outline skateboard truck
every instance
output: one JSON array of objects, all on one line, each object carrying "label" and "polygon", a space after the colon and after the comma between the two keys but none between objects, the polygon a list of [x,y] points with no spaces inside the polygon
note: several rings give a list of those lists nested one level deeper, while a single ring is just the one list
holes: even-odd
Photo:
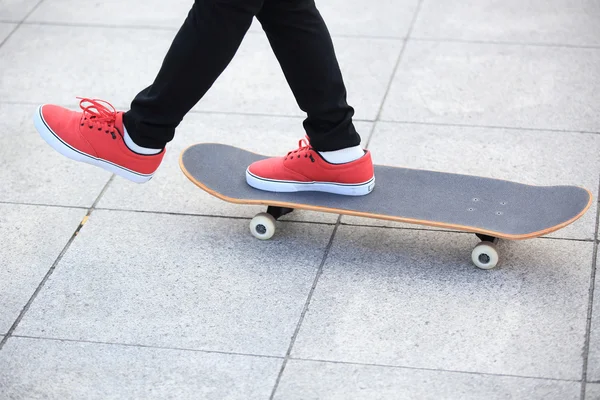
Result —
[{"label": "skateboard truck", "polygon": [[481,241],[473,250],[471,255],[472,257],[472,261],[478,268],[485,269],[493,269],[498,264],[499,258],[498,250],[496,246],[499,240],[499,238],[487,235],[476,233],[476,235]]},{"label": "skateboard truck", "polygon": [[268,206],[267,211],[267,213],[274,217],[276,220],[278,219],[282,216],[290,213],[295,209],[291,208],[272,206]]},{"label": "skateboard truck", "polygon": [[267,211],[258,214],[250,221],[250,232],[257,238],[263,240],[268,240],[274,235],[276,227],[275,226],[275,221],[281,217],[292,212],[295,209],[275,206],[268,206]]}]

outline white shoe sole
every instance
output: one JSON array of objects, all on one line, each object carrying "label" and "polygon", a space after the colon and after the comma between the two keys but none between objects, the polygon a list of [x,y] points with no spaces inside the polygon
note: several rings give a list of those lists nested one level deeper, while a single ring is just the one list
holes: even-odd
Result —
[{"label": "white shoe sole", "polygon": [[123,167],[106,160],[91,156],[76,149],[65,142],[57,135],[52,131],[45,121],[42,114],[42,106],[39,106],[34,115],[34,124],[41,137],[53,148],[61,154],[73,160],[82,162],[96,166],[132,181],[136,183],[142,183],[146,182],[152,178],[153,174],[142,174]]},{"label": "white shoe sole", "polygon": [[355,184],[349,184],[325,182],[309,182],[287,181],[280,181],[261,178],[253,174],[246,170],[246,180],[249,185],[260,190],[275,192],[289,192],[316,191],[351,196],[361,196],[369,194],[373,190],[375,183],[375,177],[363,183]]}]

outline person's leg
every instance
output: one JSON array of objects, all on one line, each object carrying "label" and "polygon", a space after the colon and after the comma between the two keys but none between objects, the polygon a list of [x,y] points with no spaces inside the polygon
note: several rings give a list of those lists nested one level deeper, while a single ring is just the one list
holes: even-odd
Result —
[{"label": "person's leg", "polygon": [[312,147],[319,151],[326,152],[359,145],[361,139],[354,126],[352,120],[354,109],[347,104],[345,86],[328,29],[313,0],[266,0],[257,17],[262,26],[300,108],[308,114],[304,126]]},{"label": "person's leg", "polygon": [[153,84],[140,92],[132,102],[131,108],[123,117],[128,132],[135,143],[144,147],[161,148],[172,139],[176,128],[186,114],[205,94],[230,62],[238,49],[254,17],[262,6],[263,0],[196,0],[188,16],[173,42],[165,58],[161,68]]},{"label": "person's leg", "polygon": [[93,99],[83,99],[80,105],[83,111],[77,112],[55,105],[41,105],[34,115],[35,127],[45,141],[62,154],[72,159],[95,165],[136,182],[147,182],[162,162],[165,144],[172,139],[176,128],[184,116],[209,89],[234,56],[255,15],[262,8],[263,0],[196,0],[184,23],[175,38],[152,85],[141,91],[133,101],[130,110],[126,113],[116,111],[109,103]]},{"label": "person's leg", "polygon": [[249,166],[246,172],[246,180],[249,185],[262,190],[286,192],[305,191],[322,191],[345,195],[365,195],[373,191],[375,179],[371,154],[360,147],[360,137],[351,121],[355,110],[347,104],[345,87],[328,30],[313,0],[265,0],[263,7],[257,16],[267,36],[300,108],[308,114],[303,124],[310,142],[300,143],[299,148],[283,157],[277,157],[259,161]]}]

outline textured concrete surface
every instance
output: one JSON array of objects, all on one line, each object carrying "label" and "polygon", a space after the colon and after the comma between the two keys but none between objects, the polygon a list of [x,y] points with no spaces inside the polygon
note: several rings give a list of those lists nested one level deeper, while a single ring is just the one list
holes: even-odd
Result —
[{"label": "textured concrete surface", "polygon": [[[131,98],[152,81],[172,40],[174,32],[158,30],[94,27],[88,26],[84,28],[76,26],[23,24],[0,49],[0,68],[5,78],[0,81],[0,96],[4,101],[23,102],[32,104],[47,103],[56,103],[77,107],[78,101],[75,97],[90,97],[108,99],[117,107],[124,107],[129,105]],[[109,50],[110,58],[127,59],[127,62],[101,62]]]},{"label": "textured concrete surface", "polygon": [[3,398],[10,399],[24,398],[91,399],[143,398],[148,399],[185,399],[198,398],[215,400],[234,399],[267,398],[275,381],[281,363],[281,359],[147,347],[37,339],[13,337],[8,342],[0,355],[0,383]]},{"label": "textured concrete surface", "polygon": [[503,267],[486,274],[474,270],[470,264],[470,250],[477,240],[469,234],[463,234],[350,227],[345,226],[339,229],[292,353],[293,357],[422,368],[542,377],[577,380],[581,378],[582,348],[585,341],[586,316],[593,245],[587,242],[544,240],[503,244],[500,249],[503,255]]},{"label": "textured concrete surface", "polygon": [[533,398],[563,400],[580,398],[580,384],[573,382],[499,376],[401,368],[392,368],[384,366],[364,365],[307,361],[293,359],[288,364],[275,399],[330,400],[345,400],[354,399],[358,400],[408,398],[431,400],[445,398],[478,400],[483,399],[529,399]]},{"label": "textured concrete surface", "polygon": [[20,22],[24,18],[31,12],[39,1],[40,0],[3,0],[0,4],[0,21],[11,21]]},{"label": "textured concrete surface", "polygon": [[586,391],[586,395],[585,399],[588,400],[595,400],[600,399],[600,384],[596,383],[592,384],[587,384]]},{"label": "textured concrete surface", "polygon": [[85,214],[85,210],[0,203],[0,236],[4,244],[0,249],[0,334],[7,333],[13,323],[69,240],[75,231]]},{"label": "textured concrete surface", "polygon": [[407,46],[384,107],[382,118],[386,120],[439,123],[467,124],[521,128],[596,131],[600,121],[595,105],[600,103],[600,81],[594,78],[600,66],[600,54],[596,48],[581,48],[454,42],[411,41]]},{"label": "textured concrete surface", "polygon": [[[541,239],[500,243],[501,263],[495,271],[476,270],[469,255],[477,240],[473,235],[358,218],[346,218],[313,212],[292,213],[277,223],[277,235],[269,242],[256,241],[248,231],[249,218],[265,208],[233,205],[216,200],[189,183],[177,166],[179,151],[196,142],[221,142],[276,156],[294,149],[303,134],[303,117],[258,22],[253,24],[231,64],[181,124],[158,173],[148,184],[138,185],[60,156],[40,139],[30,120],[38,103],[56,103],[78,110],[77,95],[104,99],[125,110],[135,95],[151,83],[192,2],[147,0],[80,2],[73,0],[0,0],[0,265],[0,397],[60,399],[202,398],[211,399],[600,399],[600,305],[597,292],[598,202],[575,224]],[[331,32],[361,136],[379,163],[489,176],[543,185],[572,184],[588,187],[597,199],[600,174],[600,27],[600,3],[594,0],[426,0],[370,1],[316,0]],[[88,211],[90,218],[74,238],[74,232]]]},{"label": "textured concrete surface", "polygon": [[70,0],[43,1],[38,8],[25,20],[29,22],[51,22],[57,24],[69,24],[75,21],[85,21],[85,25],[112,26],[123,26],[157,28],[170,28],[174,30],[178,29],[189,10],[192,3],[188,0],[173,0],[166,2],[159,0],[130,0],[126,1],[110,0],[99,2],[81,2]]},{"label": "textured concrete surface", "polygon": [[6,23],[0,23],[0,41],[3,41],[16,26],[16,24]]},{"label": "textured concrete surface", "polygon": [[[595,295],[593,303],[593,317],[591,323],[590,342],[588,364],[588,373],[587,377],[589,381],[600,382],[600,303],[600,299]],[[600,277],[596,274],[595,284],[595,288],[600,287]],[[600,260],[600,256],[597,251],[596,258],[596,269],[598,266],[598,261]]]},{"label": "textured concrete surface", "polygon": [[[88,2],[84,3],[72,0],[55,0],[51,2],[44,2],[27,18],[27,22],[48,22],[68,24],[75,20],[85,20],[88,25],[107,25],[178,29],[190,7],[190,0],[175,0],[168,2],[157,0],[148,1],[138,0],[129,0],[125,2],[110,0],[99,3]],[[349,8],[346,0],[328,0],[319,3],[319,9],[326,20],[330,31],[336,35],[391,37],[404,38],[407,34],[418,3],[418,0],[379,1],[376,7],[369,3],[356,2]],[[251,32],[260,32],[262,28],[256,20],[252,27]],[[117,8],[121,9],[119,13],[113,12]],[[372,23],[377,19],[377,24]]]},{"label": "textured concrete surface", "polygon": [[[54,273],[15,332],[22,335],[184,348],[279,356],[284,356],[332,231],[332,225],[286,223],[275,241],[259,242],[248,233],[248,220],[147,214],[117,211],[95,211],[61,262],[62,268]],[[140,252],[131,252],[133,248],[144,249]]]},{"label": "textured concrete surface", "polygon": [[555,44],[579,46],[600,46],[600,30],[598,23],[600,16],[600,3],[594,0],[508,0],[500,2],[492,0],[437,0],[423,2],[423,8],[415,25],[413,35],[418,38],[445,40],[450,39],[501,42],[513,42],[527,44]]}]

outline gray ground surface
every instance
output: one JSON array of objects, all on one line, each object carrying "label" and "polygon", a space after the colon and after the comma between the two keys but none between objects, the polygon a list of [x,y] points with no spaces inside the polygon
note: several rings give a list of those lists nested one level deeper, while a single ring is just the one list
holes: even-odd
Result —
[{"label": "gray ground surface", "polygon": [[[501,243],[502,266],[486,272],[472,267],[468,251],[477,241],[474,235],[303,211],[284,217],[273,240],[261,243],[248,233],[249,218],[263,207],[232,205],[210,197],[184,178],[177,163],[180,150],[196,142],[221,142],[265,154],[286,154],[303,135],[301,114],[259,25],[253,25],[231,65],[183,122],[155,178],[138,186],[94,168],[67,160],[46,145],[33,129],[32,116],[37,104],[49,102],[77,108],[76,95],[106,99],[123,110],[139,90],[150,84],[192,1],[114,0],[100,2],[65,0],[0,0],[0,236],[5,244],[0,249],[0,398],[14,399],[270,399],[600,399],[600,296],[595,292],[598,227],[597,203],[574,225],[537,240]],[[597,200],[600,168],[600,3],[595,0],[436,0],[360,1],[324,0],[317,2],[331,30],[359,130],[376,163],[478,175],[542,185],[576,184],[589,188]]]}]

